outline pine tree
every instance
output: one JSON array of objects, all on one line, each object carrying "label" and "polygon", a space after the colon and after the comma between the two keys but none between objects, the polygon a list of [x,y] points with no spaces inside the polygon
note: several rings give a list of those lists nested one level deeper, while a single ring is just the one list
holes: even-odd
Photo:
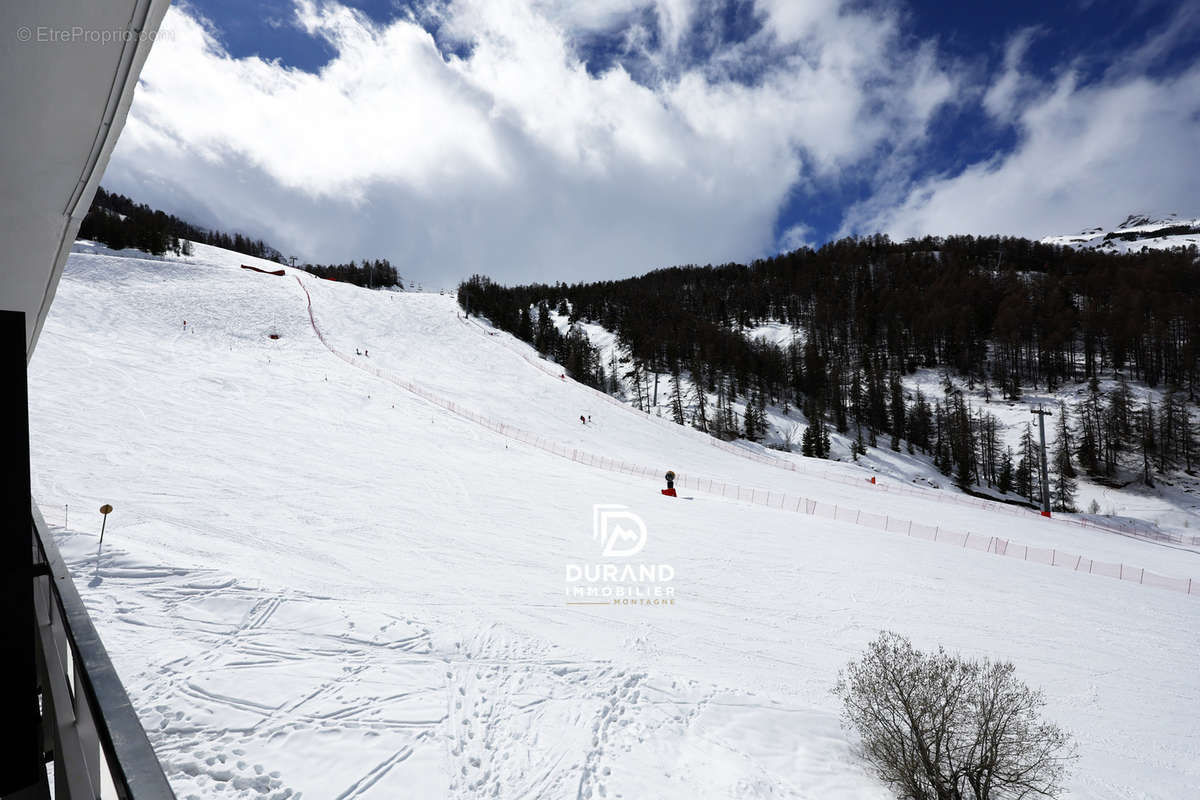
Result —
[{"label": "pine tree", "polygon": [[927,400],[922,390],[918,387],[911,412],[908,416],[909,428],[909,442],[920,448],[923,453],[927,453],[930,448],[931,422],[932,413]]},{"label": "pine tree", "polygon": [[[550,310],[546,301],[541,301],[537,307],[537,316],[534,322],[534,333],[533,344],[540,354],[548,354],[552,352],[557,332],[550,314]],[[356,269],[352,262],[351,269]]]},{"label": "pine tree", "polygon": [[1095,474],[1099,468],[1099,429],[1100,415],[1099,386],[1098,381],[1094,376],[1089,382],[1089,397],[1081,401],[1076,407],[1076,413],[1079,419],[1077,456],[1081,467],[1089,474]]},{"label": "pine tree", "polygon": [[1111,476],[1115,474],[1120,462],[1120,457],[1127,444],[1135,442],[1140,438],[1134,434],[1134,419],[1136,415],[1133,399],[1126,380],[1119,375],[1117,385],[1109,394],[1109,402],[1104,411],[1103,430],[1103,446],[1101,452],[1103,462],[1104,474]]},{"label": "pine tree", "polygon": [[887,411],[887,395],[882,377],[868,358],[865,373],[865,399],[868,428],[868,442],[871,447],[877,447],[878,431],[890,428]]},{"label": "pine tree", "polygon": [[1071,512],[1075,510],[1074,503],[1077,485],[1075,480],[1067,476],[1064,466],[1069,467],[1069,464],[1062,464],[1056,459],[1052,469],[1050,478],[1051,488],[1051,500],[1053,509],[1062,512]]},{"label": "pine tree", "polygon": [[1014,475],[1013,452],[1011,447],[1007,447],[1001,459],[999,474],[997,481],[997,489],[1002,494],[1006,494],[1014,488]]},{"label": "pine tree", "polygon": [[716,399],[713,416],[709,426],[709,433],[716,438],[724,440],[728,438],[730,429],[726,424],[728,401],[724,381],[720,381],[717,386]]},{"label": "pine tree", "polygon": [[998,481],[997,474],[1001,458],[999,435],[1000,424],[994,415],[980,410],[977,424],[979,432],[978,436],[982,477],[985,483],[990,487]]},{"label": "pine tree", "polygon": [[1158,470],[1161,474],[1177,467],[1184,450],[1184,441],[1187,437],[1190,420],[1187,405],[1181,393],[1174,387],[1170,387],[1164,394],[1160,407],[1157,442],[1158,456]]},{"label": "pine tree", "polygon": [[905,431],[905,406],[904,395],[899,373],[895,371],[890,378],[892,430],[891,449],[897,453],[900,449],[900,441]]},{"label": "pine tree", "polygon": [[637,409],[641,411],[648,411],[646,406],[648,401],[644,383],[644,370],[640,359],[633,357],[630,368],[623,376],[633,388],[634,403]]},{"label": "pine tree", "polygon": [[1118,376],[1117,385],[1110,396],[1110,413],[1116,426],[1118,441],[1126,440],[1132,436],[1134,431],[1134,421],[1136,413],[1135,405],[1131,391],[1126,380],[1123,376]]},{"label": "pine tree", "polygon": [[1138,424],[1138,444],[1143,466],[1142,477],[1143,483],[1148,486],[1154,486],[1153,478],[1152,457],[1157,447],[1155,432],[1154,409],[1152,400],[1148,398],[1144,408],[1137,412]]},{"label": "pine tree", "polygon": [[841,367],[836,363],[830,368],[829,390],[835,427],[838,433],[844,434],[848,429],[847,411],[844,390]]},{"label": "pine tree", "polygon": [[533,342],[533,326],[528,307],[523,307],[519,313],[518,324],[516,332],[517,337],[527,342]]},{"label": "pine tree", "polygon": [[951,400],[951,410],[947,417],[951,432],[950,441],[952,459],[956,486],[965,491],[977,482],[976,451],[976,438],[972,429],[971,413],[960,392],[955,392]]},{"label": "pine tree", "polygon": [[1013,481],[1015,493],[1032,501],[1033,495],[1033,489],[1032,472],[1029,463],[1025,457],[1021,457],[1018,461],[1014,473]]},{"label": "pine tree", "polygon": [[716,382],[716,407],[713,411],[713,419],[709,423],[708,432],[713,434],[717,439],[736,439],[738,434],[736,426],[730,426],[731,413],[730,408],[730,396],[725,385],[725,378]]},{"label": "pine tree", "polygon": [[767,421],[765,409],[765,396],[761,389],[757,389],[753,397],[748,400],[744,420],[745,436],[747,440],[758,442],[764,439],[767,433]]},{"label": "pine tree", "polygon": [[933,413],[933,463],[943,474],[948,476],[952,474],[954,462],[946,410],[939,401],[935,401]]},{"label": "pine tree", "polygon": [[1193,468],[1200,445],[1197,440],[1199,435],[1197,428],[1197,424],[1193,422],[1189,411],[1185,404],[1180,419],[1179,438],[1181,454],[1185,471],[1190,475],[1194,474]]},{"label": "pine tree", "polygon": [[762,434],[759,412],[755,402],[752,400],[747,403],[743,418],[744,438],[750,441],[756,442],[761,440]]},{"label": "pine tree", "polygon": [[1020,457],[1015,481],[1017,489],[1017,493],[1034,502],[1040,497],[1040,473],[1039,466],[1040,462],[1039,447],[1033,436],[1030,423],[1026,423],[1020,442]]},{"label": "pine tree", "polygon": [[1071,461],[1072,439],[1070,432],[1070,423],[1067,408],[1065,402],[1060,402],[1060,409],[1056,425],[1056,436],[1054,453],[1053,457],[1056,464],[1063,470],[1066,477],[1073,480],[1077,475]]},{"label": "pine tree", "polygon": [[855,461],[857,461],[859,456],[867,454],[867,449],[864,441],[862,437],[862,429],[859,427],[854,441],[851,448],[852,455]]},{"label": "pine tree", "polygon": [[677,424],[681,425],[685,425],[685,420],[683,404],[683,395],[681,385],[681,377],[678,364],[672,371],[672,377],[670,401],[673,421]]},{"label": "pine tree", "polygon": [[695,358],[691,372],[693,384],[694,409],[693,416],[693,426],[704,432],[709,432],[709,424],[707,412],[707,398],[703,387],[704,375],[702,363],[699,358]]},{"label": "pine tree", "polygon": [[1057,422],[1056,438],[1053,452],[1051,482],[1051,499],[1054,510],[1062,512],[1074,511],[1074,503],[1077,486],[1075,479],[1076,473],[1071,462],[1071,442],[1069,432],[1070,427],[1065,403],[1061,403]]},{"label": "pine tree", "polygon": [[624,392],[620,383],[619,372],[619,365],[617,351],[617,347],[612,347],[610,351],[608,374],[610,383],[608,393],[616,397],[624,397]]},{"label": "pine tree", "polygon": [[972,464],[961,451],[956,455],[954,467],[955,469],[954,475],[955,485],[960,489],[964,491],[968,491],[972,485]]},{"label": "pine tree", "polygon": [[739,430],[739,425],[737,419],[736,411],[731,401],[734,395],[734,387],[732,379],[718,383],[722,386],[727,386],[726,393],[726,402],[723,409],[719,411],[717,415],[720,419],[722,428],[726,433],[726,438],[732,439],[737,437]]}]

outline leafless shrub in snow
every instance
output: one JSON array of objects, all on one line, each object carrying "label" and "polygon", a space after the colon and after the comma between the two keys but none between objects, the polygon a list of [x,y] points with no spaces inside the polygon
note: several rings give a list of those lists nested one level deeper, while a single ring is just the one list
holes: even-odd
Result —
[{"label": "leafless shrub in snow", "polygon": [[844,704],[843,721],[860,735],[864,753],[877,775],[905,800],[1027,800],[1058,797],[1069,761],[1073,756],[1068,735],[1055,725],[1041,720],[1044,696],[1016,679],[1011,662],[968,661],[941,648],[931,654],[916,650],[905,637],[886,631],[870,644],[861,660],[851,663],[840,675],[834,691]]},{"label": "leafless shrub in snow", "polygon": [[804,426],[798,423],[793,423],[785,429],[780,429],[782,444],[781,449],[787,452],[793,452],[796,443],[800,440],[800,435]]}]

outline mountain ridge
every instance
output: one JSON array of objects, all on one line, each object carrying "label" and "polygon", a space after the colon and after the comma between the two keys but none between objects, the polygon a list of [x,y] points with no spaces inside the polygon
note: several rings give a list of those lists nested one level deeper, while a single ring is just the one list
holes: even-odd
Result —
[{"label": "mountain ridge", "polygon": [[1124,221],[1111,229],[1100,226],[1085,228],[1077,234],[1047,236],[1040,239],[1040,243],[1070,247],[1077,249],[1093,249],[1117,253],[1139,251],[1143,248],[1162,249],[1172,249],[1180,247],[1200,247],[1200,217],[1182,217],[1176,212],[1151,214],[1143,212],[1128,214]]}]

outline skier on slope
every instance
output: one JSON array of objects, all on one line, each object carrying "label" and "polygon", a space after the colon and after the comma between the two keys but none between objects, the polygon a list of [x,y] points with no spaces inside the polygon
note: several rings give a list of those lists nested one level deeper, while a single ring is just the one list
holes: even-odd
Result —
[{"label": "skier on slope", "polygon": [[581,414],[580,416],[581,424],[587,425],[586,424],[587,420],[586,420],[585,416]]}]

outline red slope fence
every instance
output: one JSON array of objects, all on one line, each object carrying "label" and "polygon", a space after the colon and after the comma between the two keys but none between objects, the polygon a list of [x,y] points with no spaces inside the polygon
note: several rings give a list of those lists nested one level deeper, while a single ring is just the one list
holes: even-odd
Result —
[{"label": "red slope fence", "polygon": [[[978,552],[1170,590],[1200,597],[1200,581],[1156,574],[1139,567],[1100,561],[1053,548],[1034,547],[1000,537],[948,529],[766,489],[745,487],[713,479],[680,473],[675,480],[677,486],[733,500],[869,528]],[[311,296],[301,280],[296,277],[308,300],[308,314],[314,331],[324,347],[347,364],[388,382],[464,419],[506,437],[587,466],[660,481],[663,470],[586,452],[546,438],[512,425],[485,417],[420,385],[407,380],[341,351],[328,342],[315,320]],[[861,486],[861,481],[845,476],[831,476],[842,482]],[[739,455],[757,456],[740,450]]]},{"label": "red slope fence", "polygon": [[[606,393],[583,384],[578,384],[606,402],[650,420],[684,429],[703,438],[707,444],[734,455],[778,468],[848,485],[859,486],[860,478],[804,466],[792,461],[762,453],[715,438],[688,426],[682,426],[629,405]],[[935,489],[928,489],[896,483],[881,482],[877,479],[875,484],[880,490],[919,497],[941,503],[950,503],[1042,522],[1046,521],[1039,512],[996,501],[951,494]],[[1141,528],[1114,520],[1102,521],[1064,517],[1052,517],[1050,523],[1095,529],[1160,543],[1200,548],[1200,536],[1186,536]],[[562,373],[561,368],[542,359],[532,357],[505,337],[497,337],[497,342],[540,371],[557,379]],[[483,332],[489,331],[476,323],[477,329]]]}]

